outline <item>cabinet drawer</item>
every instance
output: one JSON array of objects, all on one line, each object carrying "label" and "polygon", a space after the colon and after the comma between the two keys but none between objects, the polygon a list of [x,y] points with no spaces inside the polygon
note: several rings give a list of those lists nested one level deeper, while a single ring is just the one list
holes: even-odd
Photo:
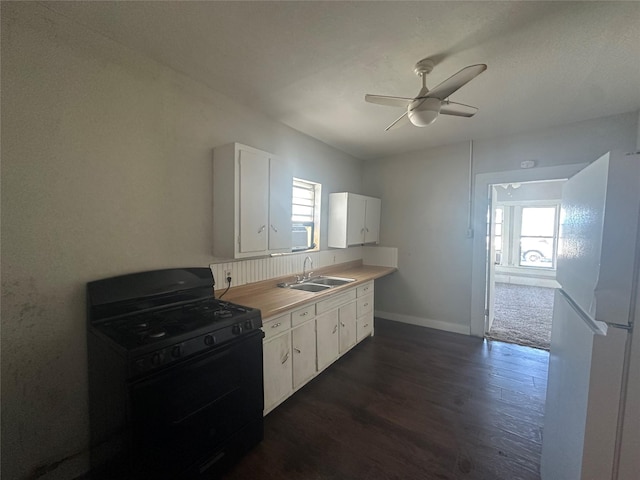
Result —
[{"label": "cabinet drawer", "polygon": [[292,326],[299,325],[312,318],[315,316],[315,304],[311,304],[296,310],[292,312],[291,316],[292,320]]},{"label": "cabinet drawer", "polygon": [[357,317],[360,317],[369,313],[373,312],[373,295],[368,295],[358,299],[356,303],[357,309]]},{"label": "cabinet drawer", "polygon": [[271,319],[263,323],[263,327],[262,328],[265,333],[265,339],[272,337],[291,328],[291,314],[286,314],[281,316]]},{"label": "cabinet drawer", "polygon": [[374,283],[371,281],[367,283],[358,287],[357,288],[357,297],[364,297],[362,296],[373,294],[374,287]]},{"label": "cabinet drawer", "polygon": [[327,299],[317,302],[316,307],[316,314],[320,315],[321,314],[328,311],[336,308],[350,301],[355,300],[356,296],[356,289],[352,289],[340,294],[334,295]]},{"label": "cabinet drawer", "polygon": [[356,327],[357,331],[357,336],[358,342],[368,336],[370,336],[373,330],[373,318],[370,316],[366,317],[362,317],[357,319],[357,323]]}]

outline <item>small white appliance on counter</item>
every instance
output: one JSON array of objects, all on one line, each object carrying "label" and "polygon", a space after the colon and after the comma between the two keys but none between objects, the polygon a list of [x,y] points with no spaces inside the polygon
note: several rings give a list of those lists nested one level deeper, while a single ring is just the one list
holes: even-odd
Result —
[{"label": "small white appliance on counter", "polygon": [[557,279],[562,287],[556,291],[552,327],[547,394],[543,435],[541,469],[542,480],[637,480],[640,470],[640,339],[636,332],[634,345],[633,323],[640,311],[636,303],[638,298],[640,187],[640,154],[611,153],[603,156],[576,174],[565,183],[563,190],[557,269]]}]

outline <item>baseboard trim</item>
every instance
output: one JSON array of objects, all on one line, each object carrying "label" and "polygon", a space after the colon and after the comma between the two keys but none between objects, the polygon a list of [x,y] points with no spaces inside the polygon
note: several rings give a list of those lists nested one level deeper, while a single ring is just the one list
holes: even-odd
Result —
[{"label": "baseboard trim", "polygon": [[459,334],[470,335],[470,326],[461,325],[443,321],[424,318],[401,314],[376,310],[375,312],[375,316],[385,319],[399,322],[409,324],[446,331]]}]

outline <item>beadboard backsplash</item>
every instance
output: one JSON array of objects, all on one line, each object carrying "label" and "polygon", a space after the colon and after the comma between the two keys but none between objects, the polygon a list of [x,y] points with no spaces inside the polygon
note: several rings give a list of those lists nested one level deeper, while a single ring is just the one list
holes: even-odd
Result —
[{"label": "beadboard backsplash", "polygon": [[226,288],[225,272],[231,272],[232,286],[237,286],[285,276],[294,276],[302,273],[304,260],[308,256],[312,258],[313,268],[307,265],[307,271],[312,271],[321,268],[362,259],[364,264],[371,264],[397,267],[397,249],[388,247],[362,247],[358,246],[345,249],[328,250],[316,252],[307,252],[246,260],[230,261],[215,263],[210,265],[216,284],[216,289]]}]

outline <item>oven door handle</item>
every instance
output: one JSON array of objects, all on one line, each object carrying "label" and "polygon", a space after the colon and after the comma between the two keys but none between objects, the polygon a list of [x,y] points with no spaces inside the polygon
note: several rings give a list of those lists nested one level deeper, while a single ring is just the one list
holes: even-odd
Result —
[{"label": "oven door handle", "polygon": [[236,385],[233,389],[219,396],[215,399],[207,403],[201,407],[193,411],[179,419],[171,421],[171,423],[176,426],[179,425],[193,416],[198,414],[223,398],[233,393],[240,389]]}]

